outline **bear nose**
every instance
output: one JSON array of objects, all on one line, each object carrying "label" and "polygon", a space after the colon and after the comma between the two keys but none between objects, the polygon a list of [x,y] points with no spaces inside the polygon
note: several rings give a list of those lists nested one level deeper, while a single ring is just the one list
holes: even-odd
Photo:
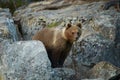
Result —
[{"label": "bear nose", "polygon": [[75,34],[75,39],[77,40],[79,38],[77,34]]},{"label": "bear nose", "polygon": [[76,37],[76,39],[77,41],[79,37]]}]

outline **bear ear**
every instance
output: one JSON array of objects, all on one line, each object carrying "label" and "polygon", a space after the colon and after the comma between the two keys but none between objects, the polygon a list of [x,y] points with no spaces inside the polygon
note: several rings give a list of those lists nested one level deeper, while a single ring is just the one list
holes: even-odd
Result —
[{"label": "bear ear", "polygon": [[83,28],[82,27],[81,23],[77,23],[76,27],[77,25],[79,28]]},{"label": "bear ear", "polygon": [[69,23],[68,22],[66,29],[70,28],[72,25]]}]

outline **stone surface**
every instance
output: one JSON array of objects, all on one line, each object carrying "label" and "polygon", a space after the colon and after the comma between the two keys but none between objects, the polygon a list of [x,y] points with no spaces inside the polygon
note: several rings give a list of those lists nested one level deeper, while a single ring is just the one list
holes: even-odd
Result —
[{"label": "stone surface", "polygon": [[67,68],[54,68],[51,73],[51,79],[49,80],[75,80],[75,71],[71,69]]},{"label": "stone surface", "polygon": [[17,42],[10,44],[6,44],[6,43],[5,41],[4,52],[1,57],[2,62],[0,67],[1,67],[0,69],[5,77],[6,80],[40,80],[38,79],[44,80],[48,80],[50,79],[51,65],[49,60],[45,49],[43,45],[40,41],[19,41],[21,42]]},{"label": "stone surface", "polygon": [[111,78],[108,79],[111,80],[119,80],[120,78],[120,72],[119,74],[115,74],[117,75],[111,77]]},{"label": "stone surface", "polygon": [[0,40],[6,39],[10,39],[14,41],[18,41],[20,39],[19,32],[17,28],[14,23],[11,13],[10,14],[9,9],[4,9],[0,8]]},{"label": "stone surface", "polygon": [[[114,48],[115,46],[114,47],[114,42],[111,40],[106,39],[103,37],[97,34],[92,34],[88,36],[80,41],[80,43],[77,42],[72,49],[72,53],[68,60],[68,61],[66,60],[67,63],[63,64],[65,65],[69,65],[66,67],[70,67],[74,69],[80,74],[77,75],[82,75],[82,77],[86,76],[86,75],[85,71],[86,72],[90,69],[96,64],[101,61],[107,61],[119,67],[120,66],[119,57],[120,56],[119,53],[115,52],[116,49]],[[69,63],[70,60],[71,63]],[[72,58],[72,62],[71,60]],[[70,64],[67,64],[68,63]]]},{"label": "stone surface", "polygon": [[101,78],[105,80],[107,80],[113,76],[118,75],[116,74],[120,74],[120,68],[117,67],[107,62],[101,62],[97,64],[89,71],[88,72],[88,78],[91,79]]},{"label": "stone surface", "polygon": [[[98,14],[95,16],[94,17],[94,26],[92,26],[93,29],[100,34],[106,38],[114,41],[115,39],[116,31],[116,27],[115,22],[116,18],[112,16],[114,15],[113,14],[115,15],[113,16],[117,16],[118,15],[113,13],[109,12],[103,12],[105,13],[101,12],[103,13]],[[109,13],[109,14],[108,15],[108,13]]]},{"label": "stone surface", "polygon": [[[92,18],[90,17],[95,15],[92,15],[96,13],[96,12],[104,2],[96,2],[88,4],[80,5],[72,5],[64,6],[68,4],[63,2],[64,1],[59,1],[55,3],[49,2],[39,2],[31,4],[30,4],[26,7],[15,11],[14,16],[15,18],[20,20],[23,36],[24,39],[27,40],[31,39],[31,36],[36,32],[44,27],[52,27],[60,25],[64,26],[64,25],[70,21],[73,23],[78,22],[82,18],[80,17],[87,18]],[[53,9],[49,7],[51,7],[51,6],[47,6],[46,8],[46,5],[49,5],[52,4]],[[60,6],[62,7],[57,7]],[[55,10],[54,7],[56,8]],[[54,3],[55,4],[56,4],[55,6]],[[69,14],[70,13],[72,14]]]},{"label": "stone surface", "polygon": [[113,42],[110,40],[108,40],[104,38],[100,35],[96,34],[92,34],[88,36],[85,38],[81,40],[83,41],[81,41],[77,44],[76,45],[75,51],[73,48],[73,53],[76,53],[75,55],[73,54],[73,55],[78,62],[79,63],[86,65],[89,65],[93,63],[97,64],[95,63],[102,61],[106,61],[110,62],[115,65],[118,66],[120,66],[119,61],[117,61],[119,58],[119,56],[116,56],[119,54],[113,54],[115,53],[114,50],[114,42]]},{"label": "stone surface", "polygon": [[84,80],[104,80],[106,79],[98,78],[96,79],[81,79]]},{"label": "stone surface", "polygon": [[115,49],[116,53],[120,53],[120,35],[119,37],[120,33],[120,18],[119,16],[116,20],[115,24],[116,28],[116,33],[115,38],[114,42],[115,40]]}]

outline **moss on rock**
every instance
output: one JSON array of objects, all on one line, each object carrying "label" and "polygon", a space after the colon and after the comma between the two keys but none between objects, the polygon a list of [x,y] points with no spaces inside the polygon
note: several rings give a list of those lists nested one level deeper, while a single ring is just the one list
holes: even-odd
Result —
[{"label": "moss on rock", "polygon": [[61,24],[61,22],[53,22],[49,24],[46,26],[50,28],[52,27],[55,27]]}]

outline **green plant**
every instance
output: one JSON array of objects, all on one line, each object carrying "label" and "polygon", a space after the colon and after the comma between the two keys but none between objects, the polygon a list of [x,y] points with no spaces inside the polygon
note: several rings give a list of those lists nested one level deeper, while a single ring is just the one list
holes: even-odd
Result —
[{"label": "green plant", "polygon": [[50,27],[55,27],[59,25],[60,25],[61,22],[53,22],[49,24],[46,26],[52,28]]}]

